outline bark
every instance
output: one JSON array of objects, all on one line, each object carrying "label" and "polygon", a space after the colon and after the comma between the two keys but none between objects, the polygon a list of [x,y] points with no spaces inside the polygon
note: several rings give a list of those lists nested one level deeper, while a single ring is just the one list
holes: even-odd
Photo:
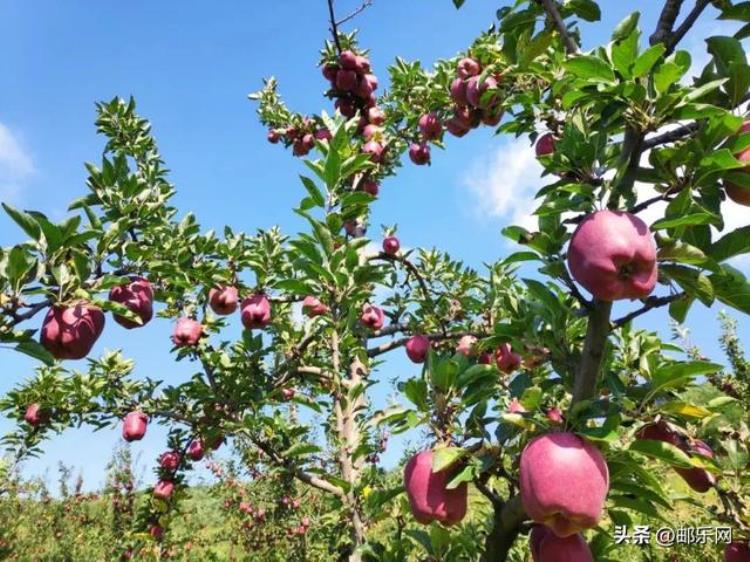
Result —
[{"label": "bark", "polygon": [[518,535],[526,515],[522,505],[520,496],[515,495],[506,502],[496,507],[494,514],[493,527],[485,542],[484,552],[481,558],[481,562],[504,562]]},{"label": "bark", "polygon": [[580,401],[591,398],[595,393],[610,329],[610,316],[612,303],[604,301],[594,301],[594,305],[589,313],[587,331],[580,363],[575,377],[571,407]]}]

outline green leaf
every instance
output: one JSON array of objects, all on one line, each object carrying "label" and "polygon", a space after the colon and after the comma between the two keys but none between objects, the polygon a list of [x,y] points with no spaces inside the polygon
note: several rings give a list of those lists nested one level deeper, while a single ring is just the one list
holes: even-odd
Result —
[{"label": "green leaf", "polygon": [[638,31],[634,31],[624,40],[614,43],[612,47],[612,60],[615,67],[620,74],[627,78],[631,76],[631,67],[638,56],[638,46],[640,35]]},{"label": "green leaf", "polygon": [[597,57],[589,55],[580,55],[568,60],[562,64],[568,71],[577,76],[586,80],[613,83],[616,79],[612,68],[604,61]]},{"label": "green leaf", "polygon": [[722,12],[718,19],[723,20],[734,20],[744,22],[750,22],[750,1],[746,1],[722,8]]},{"label": "green leaf", "polygon": [[639,78],[647,75],[656,63],[663,55],[666,50],[664,43],[658,43],[645,51],[634,61],[632,72],[634,77]]},{"label": "green leaf", "polygon": [[711,224],[716,222],[716,217],[708,213],[694,213],[681,216],[661,219],[652,224],[652,229],[655,230],[675,228],[685,226],[689,226]]},{"label": "green leaf", "polygon": [[709,278],[715,289],[716,297],[719,301],[745,313],[750,314],[750,285],[743,274],[730,266],[723,264],[721,273],[713,274]]},{"label": "green leaf", "polygon": [[454,5],[456,9],[460,9],[463,5],[465,2],[465,0],[452,0]]},{"label": "green leaf", "polygon": [[615,28],[611,37],[612,41],[619,41],[629,36],[637,27],[641,12],[635,11],[622,20]]},{"label": "green leaf", "polygon": [[600,21],[601,17],[601,12],[597,3],[592,0],[570,0],[566,5],[577,15],[583,19],[590,22]]},{"label": "green leaf", "polygon": [[6,203],[2,203],[2,207],[11,218],[23,229],[26,234],[36,241],[39,242],[42,236],[41,228],[38,222],[28,213],[17,209]]},{"label": "green leaf", "polygon": [[687,454],[678,448],[666,442],[654,440],[637,439],[630,445],[629,450],[635,452],[663,461],[674,467],[683,468],[690,468],[693,467]]},{"label": "green leaf", "polygon": [[29,340],[18,344],[15,348],[15,350],[41,361],[48,365],[52,365],[55,360],[53,356],[39,343],[33,340]]},{"label": "green leaf", "polygon": [[685,385],[697,376],[716,373],[722,369],[722,365],[703,361],[696,361],[694,362],[678,362],[659,368],[655,373],[650,382],[651,389],[645,401],[651,397],[669,388]]},{"label": "green leaf", "polygon": [[684,100],[689,101],[694,101],[719,88],[725,83],[727,82],[727,78],[721,78],[723,79],[714,80],[700,86],[696,88],[692,89],[684,96]]},{"label": "green leaf", "polygon": [[315,184],[313,180],[305,176],[300,176],[301,181],[308,192],[313,202],[319,207],[324,207],[325,203],[325,199],[322,193]]},{"label": "green leaf", "polygon": [[683,69],[673,62],[667,61],[658,68],[654,75],[654,85],[658,93],[663,94],[674,84],[678,83],[684,73]]},{"label": "green leaf", "polygon": [[747,59],[741,42],[733,37],[721,36],[716,36],[706,39],[708,50],[714,58],[719,74],[723,76],[729,76],[730,68],[733,63],[738,63],[747,64]]},{"label": "green leaf", "polygon": [[719,263],[730,258],[750,252],[750,226],[744,226],[726,234],[712,244],[708,252],[709,256]]},{"label": "green leaf", "polygon": [[452,466],[467,453],[463,448],[453,447],[438,447],[433,451],[432,468],[432,473],[440,472]]}]

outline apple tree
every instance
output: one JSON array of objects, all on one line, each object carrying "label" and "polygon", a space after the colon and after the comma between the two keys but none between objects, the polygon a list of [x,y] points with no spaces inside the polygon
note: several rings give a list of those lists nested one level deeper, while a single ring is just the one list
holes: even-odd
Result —
[{"label": "apple tree", "polygon": [[[750,14],[748,3],[665,0],[655,30],[646,36],[634,12],[612,31],[610,43],[582,53],[579,20],[598,21],[601,8],[594,0],[520,0],[497,11],[497,21],[460,54],[427,67],[397,58],[385,90],[355,34],[340,29],[370,2],[340,20],[328,0],[331,34],[318,60],[332,106],[317,115],[299,115],[286,106],[272,77],[252,96],[270,141],[305,159],[302,198],[294,211],[308,227],[294,236],[274,228],[254,233],[202,231],[194,214],[181,215],[148,122],[135,112],[135,102],[117,99],[97,105],[97,130],[107,138],[102,164],[88,164],[87,194],[70,204],[71,217],[56,224],[40,213],[3,206],[29,239],[0,253],[0,339],[40,361],[36,377],[9,392],[0,406],[21,423],[5,441],[22,455],[36,452],[43,439],[70,426],[121,424],[125,440],[143,439],[151,422],[169,426],[169,443],[155,465],[159,478],[130,541],[168,540],[169,519],[179,508],[188,469],[230,438],[252,473],[272,474],[288,501],[307,486],[325,498],[334,517],[321,518],[331,560],[398,560],[427,553],[435,560],[537,560],[620,560],[613,531],[673,509],[674,494],[648,467],[673,470],[695,494],[710,494],[716,505],[700,502],[707,520],[734,530],[726,560],[747,560],[750,555],[747,482],[748,418],[728,422],[727,410],[747,402],[747,370],[734,360],[733,371],[636,326],[639,317],[664,306],[681,323],[695,306],[719,303],[750,313],[750,284],[728,261],[749,251],[747,226],[726,232],[721,208],[750,204],[750,129],[744,115],[750,72],[743,46]],[[462,137],[481,126],[528,139],[544,168],[547,185],[537,193],[537,230],[508,225],[502,232],[521,247],[479,271],[438,249],[403,249],[394,228],[375,233],[373,216],[388,199],[388,184],[402,165],[428,165],[449,136]],[[111,325],[108,316],[125,329],[152,330],[152,317],[173,320],[173,358],[194,364],[195,376],[177,383],[131,377],[133,365],[120,350],[90,358],[95,340]],[[735,35],[706,38],[710,61],[698,76],[687,80],[692,57],[678,45],[706,9],[746,25]],[[376,410],[371,391],[389,354],[404,352],[415,365],[413,376],[398,383],[399,403]],[[428,432],[424,447],[406,459],[401,486],[378,467],[389,433]],[[406,514],[413,525],[429,525],[429,534],[410,527],[409,540],[376,537],[373,528]],[[487,499],[481,517],[472,517],[468,497],[470,487]],[[286,510],[300,537],[314,523]],[[66,368],[65,361],[87,357],[86,373]],[[650,225],[642,217],[646,209],[659,215]],[[461,522],[470,527],[471,541],[461,535]],[[244,329],[233,329],[236,313]]]}]

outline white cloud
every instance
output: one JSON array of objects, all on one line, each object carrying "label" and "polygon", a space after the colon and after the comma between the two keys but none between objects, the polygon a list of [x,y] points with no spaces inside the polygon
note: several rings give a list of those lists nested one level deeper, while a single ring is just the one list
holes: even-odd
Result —
[{"label": "white cloud", "polygon": [[35,171],[31,157],[23,147],[21,143],[8,127],[0,122],[0,201],[14,201],[18,199],[23,188],[23,184]]},{"label": "white cloud", "polygon": [[488,217],[501,217],[509,219],[509,223],[532,229],[537,229],[537,218],[532,214],[537,206],[534,196],[538,190],[550,180],[541,177],[543,168],[536,159],[534,149],[530,146],[527,138],[523,137],[518,139],[509,139],[501,141],[494,151],[477,158],[469,168],[468,173],[461,182],[468,187],[476,198],[476,207],[479,214]]}]

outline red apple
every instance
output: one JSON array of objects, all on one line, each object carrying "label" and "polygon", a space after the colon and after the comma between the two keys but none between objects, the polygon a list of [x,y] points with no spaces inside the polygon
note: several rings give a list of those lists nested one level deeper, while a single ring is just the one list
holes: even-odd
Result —
[{"label": "red apple", "polygon": [[158,541],[163,538],[164,530],[160,525],[156,524],[149,525],[149,533],[151,537]]},{"label": "red apple", "polygon": [[203,443],[201,439],[193,439],[190,443],[187,449],[186,454],[188,458],[194,461],[198,461],[202,459],[204,455],[204,450]]},{"label": "red apple", "polygon": [[355,89],[357,85],[357,74],[352,70],[342,70],[337,71],[336,80],[336,88],[345,92],[351,91]]},{"label": "red apple", "polygon": [[463,335],[460,339],[458,344],[456,348],[456,352],[468,357],[472,356],[474,353],[474,347],[477,341],[477,338],[471,335]]},{"label": "red apple", "polygon": [[293,388],[284,388],[281,390],[282,398],[286,401],[288,401],[293,399],[296,394],[296,390]]},{"label": "red apple", "polygon": [[442,125],[439,118],[436,113],[431,112],[421,116],[418,122],[420,132],[425,140],[434,140],[439,138],[442,132]]},{"label": "red apple", "polygon": [[314,134],[314,138],[321,141],[330,141],[332,137],[331,133],[327,127],[322,127],[317,129]]},{"label": "red apple", "polygon": [[546,133],[540,137],[537,141],[535,149],[537,157],[541,157],[550,155],[554,152],[555,148],[555,136],[551,133]]},{"label": "red apple", "polygon": [[337,110],[344,116],[348,118],[353,118],[357,111],[357,109],[352,99],[341,97],[335,101],[334,105]]},{"label": "red apple", "polygon": [[566,537],[597,525],[601,517],[609,485],[609,474],[605,459],[597,448],[573,433],[560,432],[541,435],[530,441],[521,454],[520,463],[520,486],[522,502],[528,516],[536,522],[546,524],[558,537]]},{"label": "red apple", "polygon": [[343,50],[339,56],[339,63],[341,67],[347,70],[356,70],[358,67],[358,56],[353,51],[349,50]]},{"label": "red apple", "polygon": [[271,322],[271,307],[268,299],[263,293],[257,293],[243,300],[241,306],[241,320],[244,327],[249,330],[256,329],[263,329]]},{"label": "red apple", "polygon": [[[750,206],[750,188],[746,188],[732,182],[724,181],[727,195],[731,200],[741,205]],[[740,162],[749,162],[748,166],[739,170],[735,170],[735,173],[741,172],[746,175],[750,173],[750,147],[749,147],[734,155]],[[750,121],[746,121],[742,126],[739,132],[741,134],[750,132]]]},{"label": "red apple", "polygon": [[478,359],[478,363],[481,364],[485,364],[490,365],[492,362],[493,358],[493,354],[488,351],[483,351],[480,355]]},{"label": "red apple", "polygon": [[428,524],[435,520],[448,526],[458,523],[465,517],[467,509],[467,486],[465,482],[454,489],[448,489],[447,485],[455,474],[450,468],[437,472],[432,471],[433,451],[423,451],[413,456],[407,464],[404,471],[404,484],[412,512],[416,520],[422,524]]},{"label": "red apple", "polygon": [[430,346],[430,341],[425,335],[414,335],[406,342],[405,346],[407,355],[412,362],[420,364],[425,362]]},{"label": "red apple", "polygon": [[750,544],[745,541],[739,541],[735,540],[726,546],[724,552],[724,558],[725,562],[750,562]]},{"label": "red apple", "polygon": [[24,420],[33,427],[37,427],[41,425],[46,424],[49,420],[50,416],[48,411],[42,408],[42,406],[38,403],[32,403],[27,406],[24,416]]},{"label": "red apple", "polygon": [[508,343],[503,343],[496,349],[495,358],[498,369],[505,373],[510,374],[520,367],[521,363],[521,359],[520,355],[514,352]]},{"label": "red apple", "polygon": [[388,236],[383,240],[382,247],[385,254],[392,256],[396,256],[400,249],[400,243],[399,239],[395,236]]},{"label": "red apple", "polygon": [[557,536],[545,526],[535,525],[532,529],[530,537],[530,548],[534,562],[595,562],[592,554],[584,538],[578,533],[565,538],[561,538]]},{"label": "red apple", "polygon": [[503,116],[503,112],[502,107],[498,106],[494,107],[490,107],[482,110],[481,115],[481,119],[482,123],[488,126],[497,126],[500,122]]},{"label": "red apple", "polygon": [[625,212],[605,210],[595,212],[587,216],[578,226],[571,239],[568,252],[568,263],[572,276],[597,299],[608,301],[646,298],[653,290],[657,280],[656,246],[654,238],[647,225],[637,216]]},{"label": "red apple", "polygon": [[219,286],[212,288],[209,292],[209,306],[215,314],[223,316],[232,314],[237,310],[239,299],[237,288],[232,286]]},{"label": "red apple", "polygon": [[159,480],[155,485],[153,491],[153,496],[159,499],[168,500],[174,491],[174,483],[169,480]]},{"label": "red apple", "polygon": [[336,79],[336,75],[339,69],[338,65],[332,64],[327,64],[322,67],[322,73],[323,77],[333,83]]},{"label": "red apple", "polygon": [[461,78],[457,78],[452,81],[450,88],[450,97],[457,105],[462,106],[468,105],[468,101],[466,95],[466,82]]},{"label": "red apple", "polygon": [[369,155],[372,162],[377,163],[381,162],[384,150],[383,145],[379,142],[371,140],[365,143],[362,147],[362,152]]},{"label": "red apple", "polygon": [[379,184],[375,181],[371,179],[363,180],[359,187],[361,191],[363,191],[374,197],[377,197],[379,193]]},{"label": "red apple", "polygon": [[145,413],[138,411],[134,411],[127,413],[123,420],[122,435],[126,441],[130,442],[142,439],[146,433],[148,422],[148,418]]},{"label": "red apple", "polygon": [[367,112],[367,118],[369,122],[375,125],[383,125],[385,121],[385,113],[380,108],[376,107],[370,107]]},{"label": "red apple", "polygon": [[[695,492],[706,493],[716,485],[716,478],[713,474],[702,468],[695,467],[690,469],[676,468],[675,470]],[[699,440],[695,440],[687,443],[685,452],[711,459],[715,456],[712,450],[705,442]]]},{"label": "red apple", "polygon": [[409,148],[409,156],[412,162],[417,165],[424,165],[430,163],[430,150],[429,146],[425,143],[412,143]]},{"label": "red apple", "polygon": [[303,301],[302,310],[304,314],[311,318],[329,313],[329,307],[322,302],[317,297],[311,296],[306,296]]},{"label": "red apple", "polygon": [[473,76],[467,81],[466,92],[467,102],[473,107],[482,109],[496,105],[496,96],[492,96],[488,99],[483,99],[485,92],[496,88],[498,84],[496,79],[491,76],[486,77],[482,82],[478,76]]},{"label": "red apple", "polygon": [[557,425],[562,425],[564,422],[564,416],[561,410],[556,407],[554,407],[547,410],[546,414],[547,418],[552,424]]},{"label": "red apple", "polygon": [[356,69],[358,73],[363,74],[369,72],[371,68],[370,62],[367,57],[360,55],[356,55]]},{"label": "red apple", "polygon": [[276,129],[272,129],[268,131],[267,138],[268,141],[273,144],[277,144],[279,141],[281,137],[281,133],[277,130]]},{"label": "red apple", "polygon": [[471,127],[466,127],[460,119],[454,116],[450,118],[446,121],[446,130],[453,135],[457,137],[462,137],[466,135],[469,131]]},{"label": "red apple", "polygon": [[372,124],[367,124],[362,131],[362,135],[364,139],[369,141],[376,137],[382,137],[382,130],[379,126]]},{"label": "red apple", "polygon": [[86,357],[103,331],[105,320],[103,312],[97,307],[84,301],[68,306],[56,304],[49,309],[42,326],[40,336],[40,343],[57,359],[81,359]]},{"label": "red apple", "polygon": [[161,455],[159,459],[160,467],[165,470],[173,472],[177,470],[182,460],[181,454],[177,451],[167,451]]},{"label": "red apple", "polygon": [[457,74],[460,78],[465,79],[478,75],[481,71],[481,67],[479,62],[469,57],[465,57],[460,59],[457,65]]},{"label": "red apple", "polygon": [[364,326],[376,331],[380,330],[383,326],[384,322],[384,314],[383,310],[376,306],[368,304],[363,305],[360,321]]},{"label": "red apple", "polygon": [[203,334],[203,326],[197,321],[188,317],[181,317],[177,321],[171,337],[173,344],[177,347],[187,347],[197,345]]}]

